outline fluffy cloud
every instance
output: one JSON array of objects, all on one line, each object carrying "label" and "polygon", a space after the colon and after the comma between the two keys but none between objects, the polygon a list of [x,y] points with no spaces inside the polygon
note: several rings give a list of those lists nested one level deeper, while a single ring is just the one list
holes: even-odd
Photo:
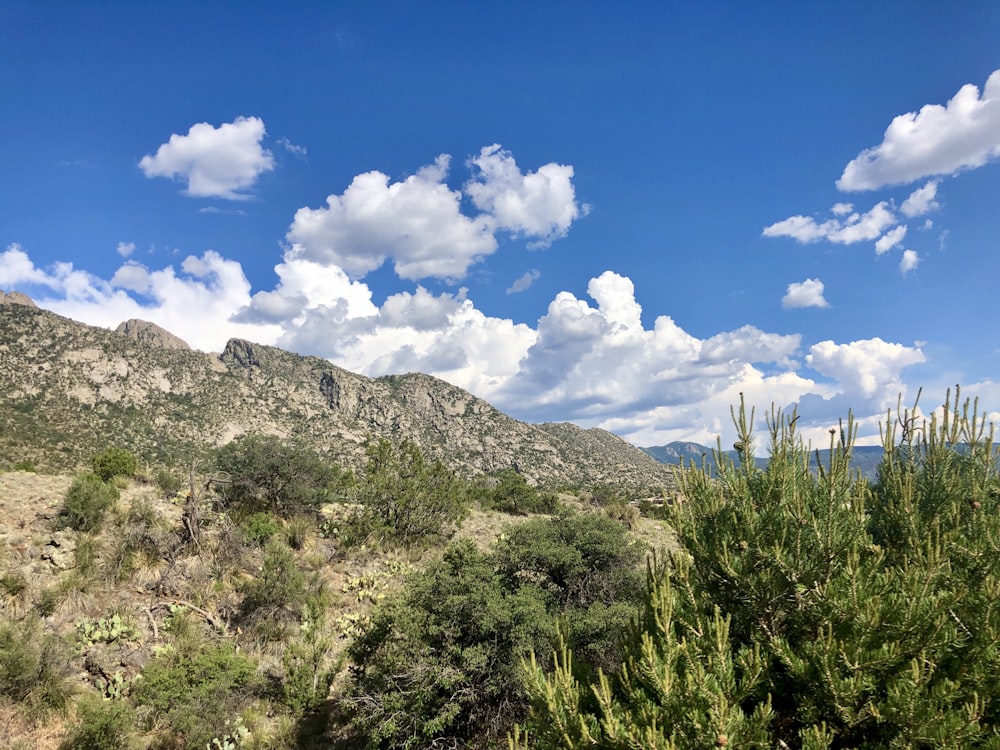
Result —
[{"label": "fluffy cloud", "polygon": [[187,182],[186,194],[193,197],[208,197],[235,200],[244,200],[250,197],[243,191],[253,186],[260,175],[275,168],[272,154],[261,146],[261,142],[266,133],[263,121],[256,117],[238,117],[231,123],[225,123],[216,128],[208,123],[198,123],[190,127],[187,135],[172,134],[167,143],[160,145],[155,155],[145,155],[138,164],[147,177],[164,177]]},{"label": "fluffy cloud", "polygon": [[298,210],[285,238],[291,245],[291,258],[309,260],[325,265],[338,265],[354,278],[360,278],[392,259],[397,274],[402,278],[415,280],[428,277],[455,279],[463,277],[472,263],[496,250],[497,242],[486,217],[469,218],[461,212],[461,193],[450,189],[444,182],[451,158],[441,154],[433,165],[426,166],[401,182],[391,182],[387,175],[377,171],[357,175],[342,195],[329,195],[325,207],[316,209],[306,207]]},{"label": "fluffy cloud", "polygon": [[781,301],[782,307],[788,309],[811,307],[825,308],[830,306],[824,297],[824,283],[818,279],[806,279],[805,281],[790,283],[784,296]]},{"label": "fluffy cloud", "polygon": [[837,184],[838,189],[849,191],[872,190],[888,185],[909,183],[927,176],[953,174],[963,169],[978,167],[1000,154],[1000,69],[989,76],[981,96],[978,88],[972,84],[965,84],[946,105],[927,104],[918,111],[896,116],[886,130],[882,143],[861,153],[847,165]]},{"label": "fluffy cloud", "polygon": [[[405,279],[416,280],[433,277],[453,282],[466,276],[470,266],[498,249],[497,233],[505,232],[532,240],[529,246],[546,246],[567,233],[571,224],[587,210],[576,203],[572,167],[550,163],[526,174],[521,172],[511,154],[492,144],[466,164],[475,172],[462,191],[452,189],[446,184],[451,158],[446,153],[402,181],[392,182],[389,176],[376,170],[357,176],[342,194],[328,196],[325,208],[299,208],[285,237],[290,247],[285,259],[301,259],[342,268],[357,280],[391,260],[396,274]],[[462,211],[463,195],[467,195],[480,213],[471,217]]]},{"label": "fluffy cloud", "polygon": [[833,212],[835,216],[844,218],[833,218],[819,223],[812,217],[796,215],[768,226],[763,231],[764,237],[789,237],[801,243],[809,243],[822,240],[842,244],[849,244],[876,239],[888,228],[898,224],[888,202],[882,201],[864,214],[852,211],[849,204],[835,204]]},{"label": "fluffy cloud", "polygon": [[903,253],[899,266],[900,273],[904,275],[915,269],[919,262],[919,256],[917,252],[911,249],[907,249]]},{"label": "fluffy cloud", "polygon": [[876,255],[882,255],[900,243],[906,235],[907,229],[907,225],[900,225],[887,232],[875,242]]},{"label": "fluffy cloud", "polygon": [[119,242],[116,249],[118,254],[122,256],[127,258],[135,251],[136,247],[135,243],[129,242]]},{"label": "fluffy cloud", "polygon": [[940,207],[935,199],[937,191],[938,182],[933,180],[927,183],[922,187],[917,189],[910,194],[900,207],[900,211],[906,216],[911,218],[923,215]]},{"label": "fluffy cloud", "polygon": [[829,340],[813,345],[805,359],[808,365],[823,375],[835,379],[847,393],[861,395],[867,400],[877,395],[895,400],[896,395],[906,390],[901,378],[901,371],[908,366],[924,362],[925,358],[921,349],[883,341],[880,337],[841,345]]},{"label": "fluffy cloud", "polygon": [[572,179],[574,171],[572,166],[549,163],[539,168],[536,172],[522,173],[510,152],[503,150],[498,143],[482,148],[479,155],[468,160],[467,166],[474,171],[474,177],[464,185],[464,190],[478,209],[490,215],[496,229],[535,239],[531,247],[547,247],[554,240],[565,236],[573,222],[590,209],[586,206],[582,207],[577,203]]},{"label": "fluffy cloud", "polygon": [[525,291],[541,276],[540,272],[536,269],[531,269],[518,278],[505,292],[509,295]]}]

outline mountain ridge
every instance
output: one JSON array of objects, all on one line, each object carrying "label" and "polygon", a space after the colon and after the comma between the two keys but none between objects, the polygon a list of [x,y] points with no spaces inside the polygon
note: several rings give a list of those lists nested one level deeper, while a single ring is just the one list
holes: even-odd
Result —
[{"label": "mountain ridge", "polygon": [[212,448],[247,433],[265,433],[310,442],[344,465],[358,467],[363,460],[365,443],[372,439],[414,440],[430,458],[439,459],[458,471],[475,474],[516,467],[530,480],[542,485],[616,483],[652,491],[673,486],[672,470],[611,433],[564,423],[529,424],[518,421],[463,390],[431,376],[417,373],[372,378],[352,373],[329,362],[240,339],[231,339],[221,354],[208,354],[177,346],[172,334],[144,321],[129,321],[116,331],[93,327],[26,304],[0,304],[0,376],[7,385],[0,396],[0,460],[29,461],[42,468],[63,469],[84,465],[93,453],[111,444],[125,446],[149,462],[179,462],[202,457]]}]

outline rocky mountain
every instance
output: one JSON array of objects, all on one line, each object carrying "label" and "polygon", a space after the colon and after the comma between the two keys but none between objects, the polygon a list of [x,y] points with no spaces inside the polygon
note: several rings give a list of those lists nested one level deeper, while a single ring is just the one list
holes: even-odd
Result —
[{"label": "rocky mountain", "polygon": [[242,340],[230,340],[221,355],[193,351],[173,335],[147,322],[129,321],[114,331],[88,326],[25,304],[0,304],[0,461],[0,466],[28,460],[39,468],[62,469],[84,465],[94,453],[112,445],[127,447],[148,462],[182,464],[214,447],[247,433],[266,433],[309,442],[343,464],[357,467],[363,459],[365,442],[375,438],[412,439],[429,455],[468,475],[516,466],[527,478],[544,485],[623,484],[652,491],[672,485],[672,470],[610,433],[564,424],[531,425],[517,421],[461,389],[427,375],[415,374],[370,378],[343,370],[320,358],[305,357]]}]

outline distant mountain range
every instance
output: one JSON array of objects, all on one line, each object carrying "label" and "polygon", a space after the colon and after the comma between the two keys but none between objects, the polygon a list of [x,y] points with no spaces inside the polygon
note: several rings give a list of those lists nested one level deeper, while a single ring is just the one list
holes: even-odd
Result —
[{"label": "distant mountain range", "polygon": [[[693,442],[676,441],[660,446],[654,446],[641,448],[645,453],[663,464],[674,465],[678,464],[701,466],[703,461],[712,472],[716,470],[715,449]],[[860,470],[863,476],[871,481],[876,477],[877,468],[883,456],[883,448],[879,446],[856,446],[852,453],[852,467]],[[823,449],[818,452],[819,461],[824,465],[828,464],[830,457],[830,449]],[[738,453],[734,450],[728,450],[723,453],[738,464]],[[761,469],[767,466],[768,460],[767,456],[758,456],[756,460]],[[811,459],[811,465],[815,468],[817,456],[814,450]]]}]

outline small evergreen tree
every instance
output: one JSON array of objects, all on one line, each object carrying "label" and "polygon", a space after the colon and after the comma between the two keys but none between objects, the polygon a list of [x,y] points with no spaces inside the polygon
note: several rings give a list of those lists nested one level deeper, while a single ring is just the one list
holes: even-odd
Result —
[{"label": "small evergreen tree", "polygon": [[936,416],[919,423],[908,410],[884,434],[885,457],[872,486],[849,468],[855,428],[851,418],[831,435],[830,460],[814,475],[808,471],[809,452],[795,433],[796,416],[770,415],[771,458],[765,470],[756,466],[752,442],[752,413],[736,412],[738,462],[726,461],[720,449],[718,477],[687,469],[682,478],[685,502],[670,513],[683,550],[664,565],[651,568],[644,613],[625,642],[625,663],[619,675],[579,679],[570,649],[559,650],[556,671],[546,675],[536,663],[526,670],[537,709],[527,731],[511,738],[514,748],[708,748],[712,747],[803,748],[994,748],[1000,746],[1000,493],[992,432],[972,403],[960,404],[957,391]]},{"label": "small evergreen tree", "polygon": [[350,545],[369,541],[398,544],[405,546],[427,546],[448,536],[469,510],[466,486],[454,473],[439,461],[428,463],[417,445],[408,440],[396,447],[386,439],[368,445],[368,460],[365,472],[356,489],[358,511],[351,520],[345,539]]},{"label": "small evergreen tree", "polygon": [[123,477],[130,478],[135,474],[138,467],[138,461],[134,454],[125,449],[112,447],[93,457],[92,462],[93,473],[100,477],[103,481],[108,482],[115,477]]},{"label": "small evergreen tree", "polygon": [[283,517],[315,509],[324,502],[330,502],[351,480],[350,475],[327,461],[314,450],[306,445],[285,442],[278,437],[266,435],[248,435],[233,441],[220,448],[216,456],[216,468],[229,479],[218,484],[218,491],[224,504],[242,515],[250,515],[256,512],[267,511]]}]

